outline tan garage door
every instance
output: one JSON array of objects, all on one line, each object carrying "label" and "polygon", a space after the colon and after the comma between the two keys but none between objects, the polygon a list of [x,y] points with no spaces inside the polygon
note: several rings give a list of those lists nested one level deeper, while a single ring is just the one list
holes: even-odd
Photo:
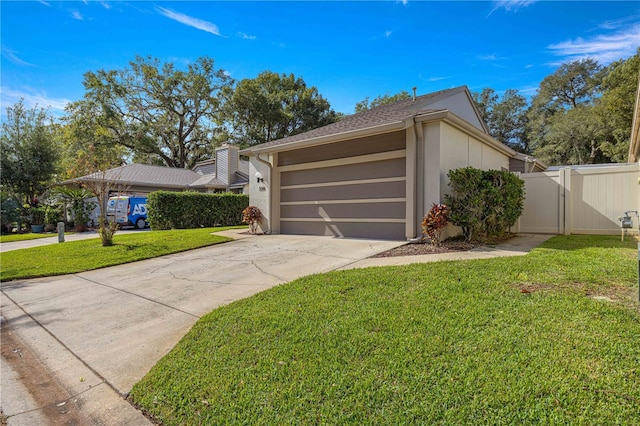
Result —
[{"label": "tan garage door", "polygon": [[404,132],[398,132],[366,139],[355,140],[299,150],[279,154],[280,178],[280,232],[287,234],[324,235],[347,237],[403,240],[405,236],[406,196],[406,157]]}]

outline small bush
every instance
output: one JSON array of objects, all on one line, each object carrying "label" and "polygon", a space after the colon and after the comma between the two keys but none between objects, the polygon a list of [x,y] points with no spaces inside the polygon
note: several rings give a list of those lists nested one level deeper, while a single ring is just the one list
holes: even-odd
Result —
[{"label": "small bush", "polygon": [[433,246],[439,246],[442,229],[443,229],[448,225],[451,212],[450,208],[445,204],[436,204],[434,203],[428,212],[424,217],[422,223],[423,235],[428,236]]},{"label": "small bush", "polygon": [[249,206],[243,210],[243,220],[242,218],[243,223],[247,223],[249,226],[251,234],[255,234],[257,230],[258,225],[262,222],[262,214],[259,208],[254,206]]},{"label": "small bush", "polygon": [[487,170],[481,170],[469,167],[449,171],[448,175],[450,182],[451,193],[445,196],[445,202],[450,206],[452,211],[450,219],[452,223],[461,227],[466,240],[502,236],[510,226],[513,226],[522,213],[524,202],[524,182],[515,175],[507,171]]},{"label": "small bush", "polygon": [[233,226],[242,224],[242,212],[248,205],[248,195],[227,193],[209,194],[194,192],[180,192],[158,191],[149,194],[147,203],[150,226],[156,230],[179,229],[220,226]]}]

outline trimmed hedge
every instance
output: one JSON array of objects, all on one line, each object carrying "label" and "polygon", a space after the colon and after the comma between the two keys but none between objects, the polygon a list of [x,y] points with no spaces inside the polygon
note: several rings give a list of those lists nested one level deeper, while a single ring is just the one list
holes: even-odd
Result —
[{"label": "trimmed hedge", "polygon": [[195,192],[181,192],[157,191],[149,194],[147,203],[150,226],[155,230],[180,229],[221,226],[233,226],[242,224],[242,212],[249,204],[249,197],[245,194],[220,193],[210,194]]},{"label": "trimmed hedge", "polygon": [[445,195],[445,202],[452,210],[450,221],[454,224],[461,227],[466,240],[495,237],[503,235],[509,227],[513,226],[522,213],[524,204],[524,183],[519,177],[508,171],[488,170],[481,170],[471,167],[467,167],[449,171],[448,175],[450,182],[451,193]]}]

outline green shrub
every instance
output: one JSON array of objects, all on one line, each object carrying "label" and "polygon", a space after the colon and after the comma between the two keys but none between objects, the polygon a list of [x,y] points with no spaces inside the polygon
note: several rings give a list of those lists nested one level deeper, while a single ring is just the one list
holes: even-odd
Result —
[{"label": "green shrub", "polygon": [[149,194],[147,202],[149,223],[151,227],[156,230],[179,229],[220,226],[233,226],[242,224],[242,213],[249,203],[248,195],[227,193],[209,194],[194,192],[180,192],[159,191]]},{"label": "green shrub", "polygon": [[449,175],[451,192],[445,196],[445,202],[451,207],[452,213],[450,219],[452,223],[461,227],[466,240],[474,238],[489,238],[503,235],[509,227],[513,226],[522,213],[524,200],[524,182],[515,175],[507,171],[489,170],[481,170],[469,167],[449,171]]},{"label": "green shrub", "polygon": [[45,213],[44,224],[56,224],[63,219],[63,210],[61,206],[57,205],[47,205],[45,208]]},{"label": "green shrub", "polygon": [[2,228],[1,232],[8,231],[10,226],[15,222],[18,222],[20,219],[20,211],[18,202],[13,198],[4,192],[0,192],[0,225]]}]

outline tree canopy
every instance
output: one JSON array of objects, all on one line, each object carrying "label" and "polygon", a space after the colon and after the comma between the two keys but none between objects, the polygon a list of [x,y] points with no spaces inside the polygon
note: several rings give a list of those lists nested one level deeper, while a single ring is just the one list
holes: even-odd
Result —
[{"label": "tree canopy", "polygon": [[329,102],[320,95],[316,86],[308,87],[302,78],[289,75],[267,71],[261,73],[254,79],[245,79],[239,82],[235,88],[229,87],[224,88],[225,99],[223,110],[229,141],[243,147],[252,146],[304,132],[337,121],[340,116],[330,108]]},{"label": "tree canopy", "polygon": [[525,133],[526,115],[528,105],[525,97],[519,94],[517,90],[513,89],[509,89],[500,97],[492,88],[485,88],[480,92],[474,92],[472,95],[489,130],[491,136],[508,146],[520,152],[528,153],[529,149]]},{"label": "tree canopy", "polygon": [[605,68],[593,59],[582,59],[563,64],[541,82],[536,93],[529,102],[515,90],[509,89],[501,97],[490,87],[472,95],[493,137],[517,150],[534,156],[550,165],[614,162],[623,162],[627,159],[635,99],[640,69],[640,48],[635,55],[625,60],[618,60]]},{"label": "tree canopy", "polygon": [[37,205],[37,197],[41,195],[52,181],[57,170],[59,156],[58,129],[46,110],[38,107],[26,108],[22,99],[19,102],[6,108],[7,118],[2,124],[2,133],[0,137],[1,167],[1,181],[3,189],[22,204]]},{"label": "tree canopy", "polygon": [[367,97],[363,100],[357,103],[355,107],[355,113],[366,111],[370,109],[384,105],[391,104],[400,101],[410,99],[411,97],[408,92],[402,91],[393,95],[387,94],[377,96],[373,101],[369,102],[369,97]]},{"label": "tree canopy", "polygon": [[88,114],[83,123],[93,125],[101,137],[113,144],[119,144],[131,150],[135,154],[160,159],[169,167],[191,168],[197,161],[207,158],[212,154],[220,122],[221,90],[232,85],[232,79],[223,71],[215,68],[213,58],[202,57],[187,66],[187,71],[177,69],[173,63],[161,64],[158,59],[137,56],[126,69],[118,70],[87,72],[84,77],[85,97],[70,108],[72,112]]}]

